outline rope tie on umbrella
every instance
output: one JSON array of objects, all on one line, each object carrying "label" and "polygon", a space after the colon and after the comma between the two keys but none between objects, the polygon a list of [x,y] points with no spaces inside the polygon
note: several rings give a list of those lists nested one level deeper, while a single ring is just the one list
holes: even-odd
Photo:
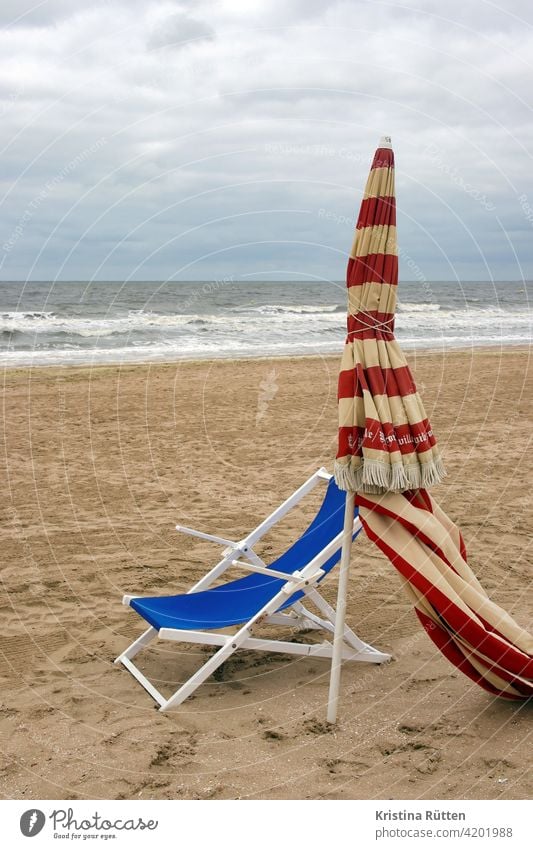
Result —
[{"label": "rope tie on umbrella", "polygon": [[363,310],[356,313],[348,313],[348,320],[353,319],[359,326],[348,331],[348,336],[352,336],[364,333],[369,330],[380,330],[385,333],[393,334],[394,328],[394,316],[383,320],[378,319],[377,316]]}]

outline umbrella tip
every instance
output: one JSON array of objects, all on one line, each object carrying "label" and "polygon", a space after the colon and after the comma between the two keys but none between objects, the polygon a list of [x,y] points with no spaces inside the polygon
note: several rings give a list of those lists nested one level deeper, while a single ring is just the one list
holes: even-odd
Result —
[{"label": "umbrella tip", "polygon": [[387,135],[381,137],[379,144],[379,148],[383,148],[392,149],[392,146],[391,137]]}]

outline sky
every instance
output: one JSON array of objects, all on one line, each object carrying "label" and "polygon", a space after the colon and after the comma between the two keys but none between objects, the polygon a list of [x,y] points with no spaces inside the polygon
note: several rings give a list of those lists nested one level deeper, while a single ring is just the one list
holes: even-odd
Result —
[{"label": "sky", "polygon": [[395,152],[400,275],[405,280],[513,280],[533,278],[533,5],[525,0],[496,3],[485,0],[404,0],[400,3],[375,0],[222,0],[218,2],[159,2],[155,0],[44,0],[3,0],[0,9],[0,280],[177,280],[342,279],[361,196],[374,150],[383,134],[391,135]]}]

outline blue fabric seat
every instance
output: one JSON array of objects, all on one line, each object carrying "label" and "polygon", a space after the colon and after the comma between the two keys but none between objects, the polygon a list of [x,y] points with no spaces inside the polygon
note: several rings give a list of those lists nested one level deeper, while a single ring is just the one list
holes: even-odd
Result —
[{"label": "blue fabric seat", "polygon": [[[247,621],[278,593],[284,582],[279,578],[253,573],[247,576],[207,590],[195,593],[131,599],[130,606],[135,610],[155,629],[168,628],[187,630],[202,630],[217,629],[240,624]],[[276,570],[289,574],[304,567],[316,556],[342,531],[344,522],[345,493],[338,489],[332,477],[328,485],[323,502],[315,518],[301,537],[270,566]],[[340,549],[321,567],[326,574],[337,564],[342,554]],[[292,605],[303,596],[303,591],[296,591],[277,610],[281,610]],[[360,531],[360,525],[354,538]]]}]

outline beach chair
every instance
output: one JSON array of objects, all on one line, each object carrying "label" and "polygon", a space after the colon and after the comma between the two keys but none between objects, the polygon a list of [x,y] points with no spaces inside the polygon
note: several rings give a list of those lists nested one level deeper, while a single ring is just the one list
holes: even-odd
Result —
[{"label": "beach chair", "polygon": [[[318,586],[340,559],[346,494],[338,489],[332,476],[324,469],[319,469],[298,489],[255,529],[240,541],[233,541],[178,525],[176,530],[226,547],[221,561],[185,594],[153,597],[125,595],[122,602],[137,612],[150,625],[147,630],[116,658],[115,663],[124,665],[160,706],[162,712],[181,704],[238,649],[255,650],[310,657],[332,659],[332,642],[306,643],[253,636],[261,625],[288,626],[299,630],[318,629],[332,635],[335,627],[335,611],[318,592]],[[184,683],[166,699],[133,662],[133,658],[156,638],[194,644],[219,646],[218,650]],[[256,542],[318,484],[327,485],[323,502],[314,520],[300,538],[271,565],[267,565],[252,548]],[[342,659],[380,664],[389,660],[390,656],[363,642],[350,628],[345,626]],[[239,566],[252,574],[212,587],[213,583],[231,566]],[[361,522],[354,513],[353,538],[361,532]],[[318,614],[304,606],[303,600],[313,605]],[[233,633],[221,632],[232,627]]]}]

